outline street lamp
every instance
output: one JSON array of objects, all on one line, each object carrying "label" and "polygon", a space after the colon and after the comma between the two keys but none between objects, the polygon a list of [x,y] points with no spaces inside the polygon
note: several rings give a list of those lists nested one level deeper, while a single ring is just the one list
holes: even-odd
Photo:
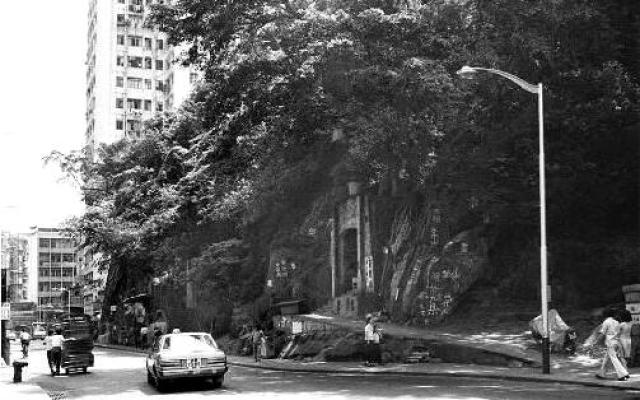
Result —
[{"label": "street lamp", "polygon": [[538,114],[539,136],[539,186],[540,208],[540,253],[541,305],[543,326],[542,339],[542,351],[543,363],[542,370],[543,374],[550,374],[550,359],[548,313],[548,287],[547,264],[546,227],[546,210],[545,177],[544,136],[543,107],[543,86],[541,82],[535,85],[529,83],[512,74],[496,69],[464,66],[456,72],[461,77],[469,79],[474,77],[477,72],[486,72],[504,77],[528,92],[538,95]]}]

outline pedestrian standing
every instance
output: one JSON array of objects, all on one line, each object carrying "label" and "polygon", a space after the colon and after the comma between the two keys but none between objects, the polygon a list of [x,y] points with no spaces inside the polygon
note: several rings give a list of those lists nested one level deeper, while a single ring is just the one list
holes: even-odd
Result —
[{"label": "pedestrian standing", "polygon": [[53,369],[52,348],[52,341],[53,331],[52,329],[48,329],[47,334],[44,341],[46,350],[47,362],[51,372],[53,375],[54,369]]},{"label": "pedestrian standing", "polygon": [[148,327],[143,325],[140,330],[141,344],[143,350],[147,348],[148,346],[148,333],[149,329]]},{"label": "pedestrian standing", "polygon": [[382,330],[377,323],[372,324],[374,328],[373,335],[373,360],[375,363],[382,364],[382,353],[381,348]]},{"label": "pedestrian standing", "polygon": [[619,313],[614,313],[613,310],[609,310],[606,315],[607,317],[604,321],[600,330],[598,339],[596,342],[603,336],[606,350],[599,373],[596,374],[596,377],[602,379],[606,379],[606,375],[611,365],[612,365],[619,381],[626,381],[630,378],[628,372],[618,357],[618,353],[621,346],[619,339],[619,320],[613,317],[615,316],[619,317]]},{"label": "pedestrian standing", "polygon": [[252,329],[251,336],[252,344],[252,348],[254,356],[255,362],[259,362],[259,356],[260,348],[262,344],[262,340],[264,335],[263,332],[259,326],[255,325],[254,325]]},{"label": "pedestrian standing", "polygon": [[52,376],[60,374],[60,369],[62,354],[62,345],[64,338],[62,335],[62,329],[59,327],[57,327],[55,333],[51,338],[52,346],[51,354],[53,363],[55,366],[55,373],[52,367]]},{"label": "pedestrian standing", "polygon": [[372,315],[368,314],[366,317],[366,324],[364,329],[365,351],[365,356],[366,360],[365,362],[365,366],[374,366],[375,336],[375,329]]},{"label": "pedestrian standing", "polygon": [[632,314],[627,310],[625,309],[620,311],[619,337],[620,345],[620,358],[626,368],[628,366],[632,363],[631,356],[631,344]]}]

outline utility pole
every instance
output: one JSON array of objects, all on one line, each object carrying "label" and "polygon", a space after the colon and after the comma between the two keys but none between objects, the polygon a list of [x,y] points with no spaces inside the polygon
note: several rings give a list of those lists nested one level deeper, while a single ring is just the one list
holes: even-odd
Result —
[{"label": "utility pole", "polygon": [[[5,267],[4,258],[1,257],[3,250],[3,245],[4,237],[0,231],[0,304],[4,305],[7,299],[6,292],[6,282],[7,280],[5,274],[7,270]],[[8,341],[6,338],[6,323],[3,318],[0,322],[0,367],[6,367],[9,363],[9,352],[7,351]]]}]

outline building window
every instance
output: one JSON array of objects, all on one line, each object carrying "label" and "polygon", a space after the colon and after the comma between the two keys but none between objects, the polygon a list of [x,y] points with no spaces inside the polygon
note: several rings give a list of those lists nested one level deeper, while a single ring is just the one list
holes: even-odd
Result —
[{"label": "building window", "polygon": [[161,39],[157,39],[157,49],[159,50],[163,50],[164,48],[164,41]]},{"label": "building window", "polygon": [[120,45],[125,45],[125,36],[123,35],[117,35],[117,44]]},{"label": "building window", "polygon": [[152,39],[150,38],[146,38],[145,36],[144,41],[144,48],[147,50],[151,50],[152,48]]},{"label": "building window", "polygon": [[127,108],[131,109],[135,109],[137,110],[141,109],[142,101],[139,99],[127,99]]},{"label": "building window", "polygon": [[128,59],[128,63],[129,67],[138,68],[142,68],[142,65],[143,61],[142,57],[137,57],[133,56],[135,57],[129,57]]},{"label": "building window", "polygon": [[125,24],[125,15],[123,14],[117,14],[117,24],[119,25],[121,25]]},{"label": "building window", "polygon": [[127,120],[127,131],[130,132],[138,131],[140,128],[140,122],[136,120]]},{"label": "building window", "polygon": [[163,70],[163,61],[161,60],[156,60],[156,62],[155,66],[156,70]]},{"label": "building window", "polygon": [[190,84],[194,84],[198,79],[198,74],[194,72],[191,72],[189,78]]},{"label": "building window", "polygon": [[142,42],[142,38],[138,36],[129,36],[129,45],[135,47],[140,47]]},{"label": "building window", "polygon": [[119,54],[116,58],[116,65],[119,66],[124,66],[125,64],[125,60],[124,62],[125,57],[120,55]]},{"label": "building window", "polygon": [[146,89],[151,90],[152,88],[152,80],[150,79],[146,79],[144,80],[145,88]]},{"label": "building window", "polygon": [[40,239],[39,240],[39,247],[43,247],[46,248],[50,247],[50,239],[42,238]]},{"label": "building window", "polygon": [[156,111],[158,112],[162,112],[163,110],[163,104],[159,102],[156,105]]},{"label": "building window", "polygon": [[116,108],[121,109],[123,108],[123,99],[121,98],[116,98]]},{"label": "building window", "polygon": [[145,69],[152,69],[152,59],[149,57],[145,57]]},{"label": "building window", "polygon": [[116,130],[123,130],[123,121],[121,120],[116,120]]},{"label": "building window", "polygon": [[163,81],[159,80],[157,80],[156,83],[156,90],[160,91],[164,91],[164,85]]},{"label": "building window", "polygon": [[125,4],[125,0],[118,0],[118,3],[123,4]]},{"label": "building window", "polygon": [[127,86],[128,88],[137,89],[141,89],[142,87],[142,79],[138,78],[127,78]]},{"label": "building window", "polygon": [[116,78],[116,87],[123,87],[124,79],[123,77],[119,76],[117,77]]},{"label": "building window", "polygon": [[147,111],[151,111],[151,108],[152,104],[151,100],[144,100],[144,110]]}]

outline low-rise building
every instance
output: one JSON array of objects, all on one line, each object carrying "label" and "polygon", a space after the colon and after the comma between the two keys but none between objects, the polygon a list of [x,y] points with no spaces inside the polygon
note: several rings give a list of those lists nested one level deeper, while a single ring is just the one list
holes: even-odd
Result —
[{"label": "low-rise building", "polygon": [[69,305],[69,300],[65,293],[75,286],[80,267],[84,261],[84,255],[79,246],[78,241],[62,230],[55,228],[42,228],[34,227],[29,236],[29,255],[27,265],[28,274],[30,278],[28,288],[28,298],[36,302],[40,314],[44,319],[44,314],[53,310],[65,310]]}]

